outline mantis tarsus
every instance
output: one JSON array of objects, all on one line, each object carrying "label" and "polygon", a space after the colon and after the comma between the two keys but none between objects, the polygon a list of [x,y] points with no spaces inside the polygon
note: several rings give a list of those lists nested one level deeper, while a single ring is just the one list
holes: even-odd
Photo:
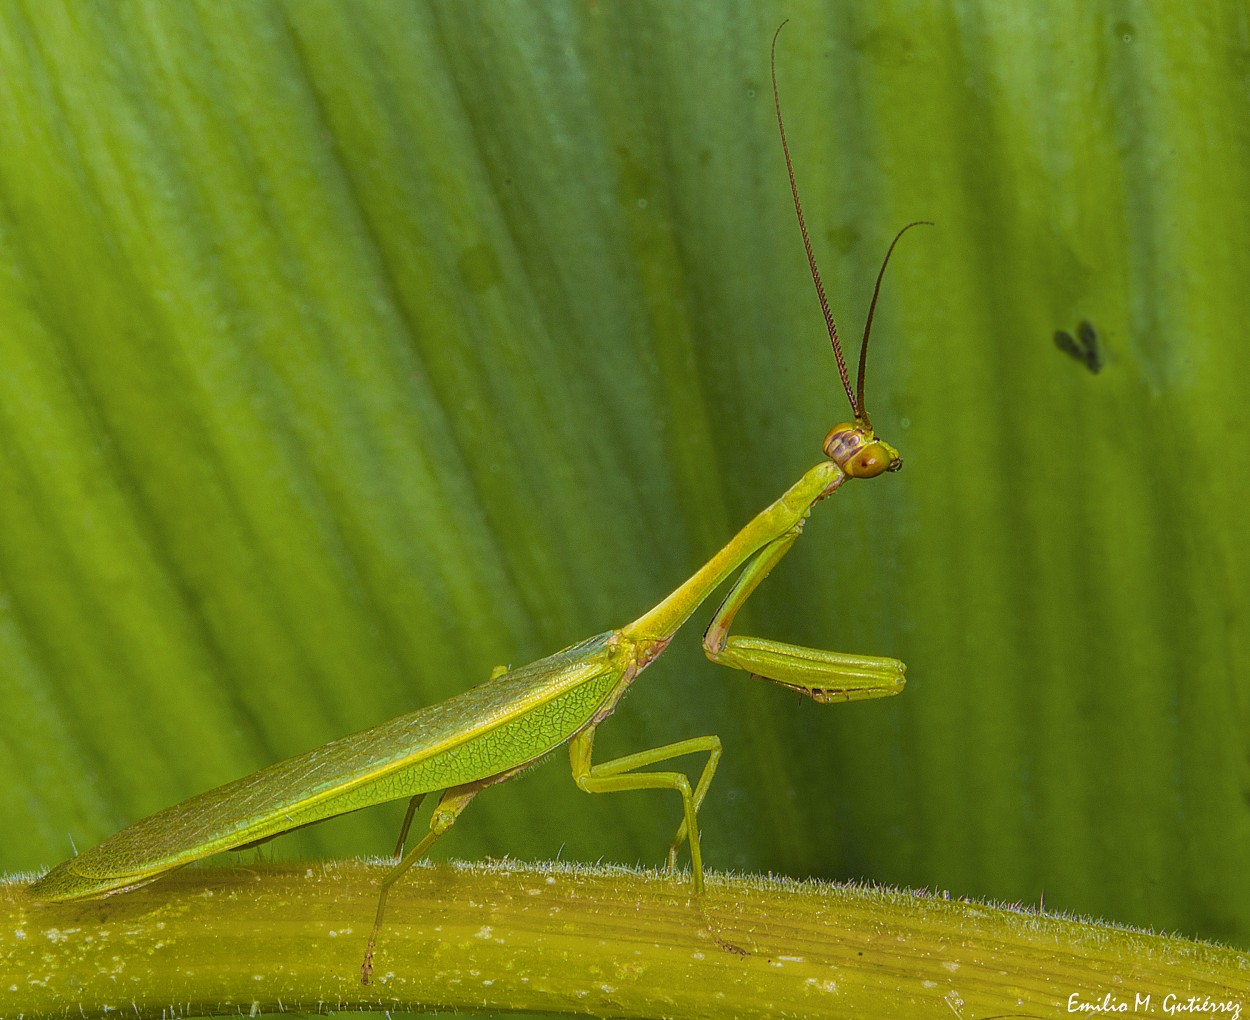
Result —
[{"label": "mantis tarsus", "polygon": [[[702,896],[704,880],[697,816],[722,754],[718,736],[696,737],[599,763],[592,762],[594,735],[640,672],[656,660],[685,622],[713,591],[742,568],[706,629],[702,644],[711,661],[750,673],[825,703],[883,697],[898,693],[904,685],[904,665],[895,659],[841,654],[729,633],[733,620],[747,599],[796,541],[812,508],[851,478],[869,478],[901,468],[899,452],[874,434],[864,403],[864,378],[869,334],[885,268],[904,229],[893,239],[876,279],[861,346],[856,387],[853,391],[805,224],[781,113],[775,73],[776,34],[773,40],[773,96],[793,200],[807,258],[854,420],[830,430],[822,446],[826,457],[740,531],[687,581],[641,617],[525,666],[495,670],[486,681],[454,697],[271,766],[141,820],[55,868],[30,887],[36,897],[53,901],[89,898],[134,889],[172,869],[220,851],[254,845],[290,830],[364,807],[403,798],[410,800],[396,849],[397,864],[382,879],[375,918],[360,973],[368,984],[389,890],[483,789],[518,775],[560,745],[568,743],[574,783],[590,794],[645,789],[672,790],[681,798],[683,818],[668,849],[667,866],[673,870],[682,845],[689,842],[694,892]],[[405,855],[404,846],[415,813],[426,793],[442,790],[425,836]],[[644,771],[690,753],[707,755],[696,782],[679,771]]]}]

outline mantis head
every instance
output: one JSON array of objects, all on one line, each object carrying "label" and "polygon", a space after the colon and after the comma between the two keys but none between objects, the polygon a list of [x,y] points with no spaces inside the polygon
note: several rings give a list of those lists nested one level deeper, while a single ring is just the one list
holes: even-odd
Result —
[{"label": "mantis head", "polygon": [[825,454],[837,464],[846,475],[852,478],[871,478],[888,471],[893,472],[902,468],[902,460],[897,450],[885,441],[876,438],[871,428],[865,421],[858,420],[853,423],[844,423],[837,425],[828,433],[823,446]]},{"label": "mantis head", "polygon": [[869,478],[888,471],[897,471],[903,466],[898,450],[876,437],[864,404],[864,384],[869,335],[884,273],[896,244],[906,231],[917,225],[932,225],[930,221],[915,221],[904,226],[891,242],[878,274],[866,320],[860,353],[856,389],[852,391],[841,345],[816,262],[798,194],[796,180],[781,112],[776,73],[775,49],[777,37],[787,22],[783,21],[774,35],[772,46],[772,82],[776,115],[795,209],[812,277],[824,316],[840,375],[854,418],[852,423],[839,424],[828,433],[823,446],[824,452],[850,478]]}]

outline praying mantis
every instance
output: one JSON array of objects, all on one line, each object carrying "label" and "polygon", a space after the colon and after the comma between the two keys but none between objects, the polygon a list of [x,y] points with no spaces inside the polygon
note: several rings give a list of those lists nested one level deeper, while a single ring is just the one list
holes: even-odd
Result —
[{"label": "praying mantis", "polygon": [[[680,849],[689,844],[693,891],[701,900],[705,878],[697,817],[722,755],[721,739],[714,735],[694,737],[602,762],[592,760],[595,734],[639,675],[660,656],[701,603],[740,570],[702,636],[707,658],[827,704],[897,695],[904,685],[904,663],[892,658],[844,654],[730,633],[733,621],[749,597],[796,542],[812,509],[851,479],[872,478],[901,468],[900,453],[874,433],[863,399],[868,340],[886,266],[907,225],[892,240],[877,276],[865,324],[854,391],[804,220],[777,89],[774,34],[772,69],[773,98],[793,201],[807,258],[853,419],[830,430],[823,443],[825,458],[754,518],[686,581],[640,617],[524,666],[495,669],[485,681],[456,696],[314,749],[192,798],[135,823],[49,871],[29,888],[34,896],[47,902],[86,899],[135,889],[173,869],[221,851],[255,845],[291,830],[368,806],[406,798],[409,802],[395,851],[396,863],[381,881],[376,912],[361,968],[362,982],[369,984],[389,890],[453,825],[470,802],[485,789],[517,776],[566,743],[575,785],[589,793],[666,789],[680,797],[683,818],[667,850],[667,869],[675,870]],[[442,790],[423,839],[404,853],[410,826],[425,795]],[[678,770],[646,771],[686,755],[707,756],[696,781]]]}]

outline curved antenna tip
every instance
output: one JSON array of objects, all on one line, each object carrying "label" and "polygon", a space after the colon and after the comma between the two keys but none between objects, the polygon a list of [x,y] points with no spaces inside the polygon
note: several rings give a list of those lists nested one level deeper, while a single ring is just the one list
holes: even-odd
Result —
[{"label": "curved antenna tip", "polygon": [[867,352],[872,323],[885,271],[897,243],[906,232],[914,227],[922,225],[935,225],[933,221],[917,220],[909,223],[898,231],[888,248],[877,276],[866,320],[861,346],[857,377],[856,398],[852,405],[856,408],[856,417],[871,429],[870,423],[864,404],[864,394]]}]

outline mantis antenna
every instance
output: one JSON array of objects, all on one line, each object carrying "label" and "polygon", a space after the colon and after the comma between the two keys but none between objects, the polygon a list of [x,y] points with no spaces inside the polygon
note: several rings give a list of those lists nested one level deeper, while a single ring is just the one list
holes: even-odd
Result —
[{"label": "mantis antenna", "polygon": [[836,326],[825,292],[804,218],[780,105],[776,71],[776,42],[781,30],[788,23],[788,18],[778,26],[773,38],[771,52],[771,74],[775,111],[795,209],[811,274],[825,320],[842,382],[855,420],[869,430],[871,425],[864,403],[864,385],[868,344],[875,309],[886,266],[898,241],[906,231],[917,225],[932,225],[932,221],[914,221],[903,227],[891,242],[878,274],[866,320],[859,358],[856,390],[852,392],[847,369]]}]

